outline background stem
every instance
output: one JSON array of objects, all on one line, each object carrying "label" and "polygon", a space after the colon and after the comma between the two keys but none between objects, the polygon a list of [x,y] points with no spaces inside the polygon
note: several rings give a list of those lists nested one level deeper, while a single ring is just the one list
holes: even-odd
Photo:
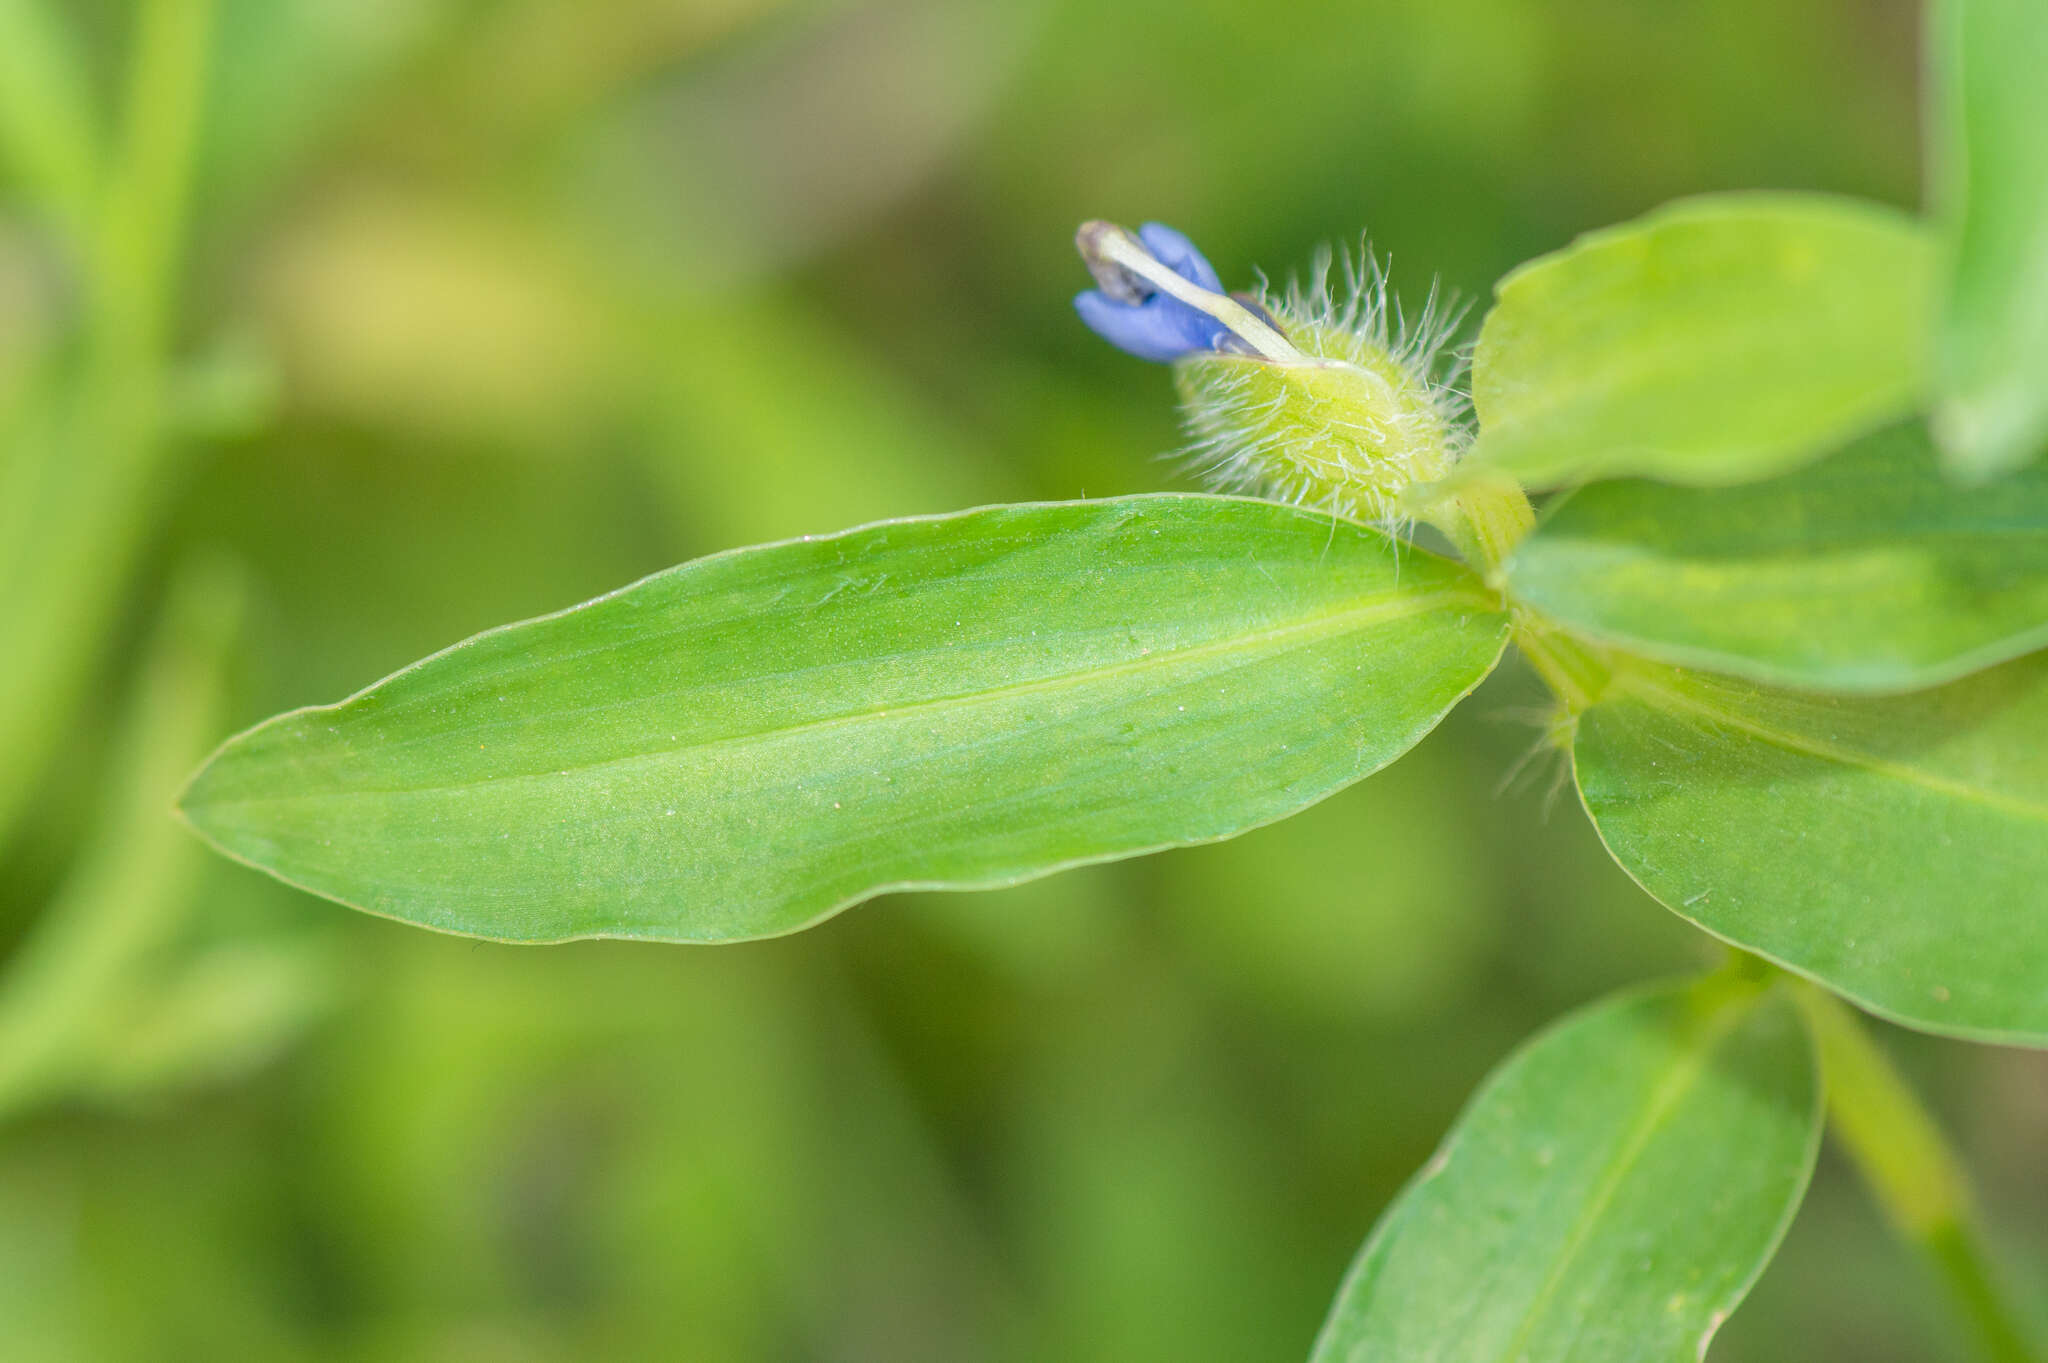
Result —
[{"label": "background stem", "polygon": [[[87,306],[80,361],[8,433],[14,452],[0,467],[0,630],[10,654],[0,688],[0,840],[32,794],[92,677],[160,498],[171,444],[163,430],[164,377],[214,12],[214,0],[146,0],[139,6],[128,75],[125,129],[91,198],[92,219],[71,244],[84,272]],[[29,9],[0,0],[0,14],[22,22]],[[48,173],[67,186],[86,171],[74,168]]]},{"label": "background stem", "polygon": [[2038,1324],[2013,1301],[1991,1259],[1963,1167],[1934,1120],[1853,1010],[1821,988],[1802,982],[1797,991],[1818,1046],[1827,1083],[1830,1129],[1867,1183],[1895,1232],[1925,1255],[1967,1331],[1978,1356],[1990,1363],[2044,1363],[2048,1348]]},{"label": "background stem", "polygon": [[205,855],[169,812],[176,791],[221,731],[227,706],[227,677],[247,591],[237,571],[210,561],[182,573],[147,652],[118,742],[94,835],[33,931],[13,953],[0,980],[0,1123],[89,1083],[98,1064],[101,1035],[136,999],[156,957],[176,936],[189,912]]}]

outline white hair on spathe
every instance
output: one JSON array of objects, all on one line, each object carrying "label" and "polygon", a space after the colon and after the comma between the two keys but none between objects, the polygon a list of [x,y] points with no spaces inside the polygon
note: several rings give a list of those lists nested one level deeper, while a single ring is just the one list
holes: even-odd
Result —
[{"label": "white hair on spathe", "polygon": [[1400,496],[1410,485],[1441,479],[1470,445],[1469,401],[1460,387],[1468,356],[1452,343],[1466,312],[1432,287],[1420,311],[1409,315],[1389,288],[1387,268],[1364,243],[1356,253],[1319,248],[1304,279],[1293,279],[1277,294],[1261,279],[1257,299],[1309,359],[1298,367],[1228,355],[1195,357],[1177,367],[1189,444],[1178,454],[1184,466],[1215,490],[1260,496],[1371,523],[1402,534],[1413,524]]}]

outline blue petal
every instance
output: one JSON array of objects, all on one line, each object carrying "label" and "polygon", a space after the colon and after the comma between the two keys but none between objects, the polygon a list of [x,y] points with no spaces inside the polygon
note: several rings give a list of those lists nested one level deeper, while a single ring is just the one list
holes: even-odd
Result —
[{"label": "blue petal", "polygon": [[1075,296],[1074,305],[1084,324],[1113,345],[1141,359],[1161,363],[1171,362],[1191,353],[1210,348],[1209,339],[1190,323],[1190,316],[1214,329],[1215,323],[1187,305],[1160,293],[1137,305],[1115,302],[1098,290],[1090,290]]},{"label": "blue petal", "polygon": [[1154,257],[1181,276],[1212,292],[1223,292],[1220,278],[1210,263],[1185,235],[1164,224],[1152,222],[1141,225],[1138,234],[1141,242]]},{"label": "blue petal", "polygon": [[[1075,307],[1085,323],[1100,336],[1136,357],[1164,364],[1192,354],[1215,350],[1233,335],[1227,327],[1209,315],[1163,292],[1153,292],[1137,303],[1120,302],[1095,289],[1076,296]],[[1187,237],[1162,223],[1146,223],[1139,229],[1138,238],[1149,253],[1181,277],[1210,292],[1221,293],[1221,280],[1214,269]]]}]

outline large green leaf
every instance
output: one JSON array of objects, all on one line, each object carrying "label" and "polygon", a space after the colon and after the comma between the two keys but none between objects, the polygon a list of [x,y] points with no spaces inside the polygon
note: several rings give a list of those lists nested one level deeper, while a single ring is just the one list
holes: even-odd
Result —
[{"label": "large green leaf", "polygon": [[1935,200],[1946,249],[1946,295],[1937,333],[1937,432],[1956,470],[1981,477],[2023,464],[2048,447],[2048,5],[2039,0],[1943,0],[1933,6],[1932,46],[1938,109],[1933,147]]},{"label": "large green leaf", "polygon": [[1993,1041],[2048,1044],[2048,654],[2036,654],[1934,690],[1893,697],[1848,699],[1774,690],[1712,675],[1631,663],[1578,722],[1574,764],[1586,806],[1612,854],[1645,888],[1676,912],[1719,936],[1790,967],[1901,1023],[1946,1034]]},{"label": "large green leaf", "polygon": [[1916,423],[1867,438],[1834,457],[1782,479],[1734,488],[1690,489],[1630,479],[1583,488],[1558,504],[1507,565],[1515,598],[1587,636],[1667,661],[1730,672],[1773,684],[1842,691],[1898,691],[1935,685],[2048,644],[2048,470],[2029,471],[1989,488],[1958,488],[1942,476],[1922,428]]},{"label": "large green leaf", "polygon": [[1690,484],[1726,484],[1771,475],[1823,454],[1843,440],[1912,410],[1924,392],[1934,253],[1928,233],[1905,215],[1871,204],[1816,195],[1745,193],[1680,200],[1628,224],[1588,234],[1563,250],[1525,264],[1501,280],[1473,359],[1473,395],[1482,430],[1473,458],[1512,473],[1532,486],[1554,486],[1601,477],[1641,475]]},{"label": "large green leaf", "polygon": [[997,886],[1089,861],[1228,836],[1295,811],[1389,762],[1425,734],[1495,663],[1506,620],[1472,573],[1356,524],[1268,502],[1205,496],[1153,496],[1095,502],[1004,507],[892,523],[700,559],[561,614],[489,632],[407,669],[338,705],[286,714],[229,743],[195,779],[182,804],[188,818],[223,850],[304,887],[365,909],[448,930],[519,941],[595,936],[724,941],[792,931],[887,888]]},{"label": "large green leaf", "polygon": [[1574,1015],[1527,1044],[1487,1080],[1431,1162],[1384,1216],[1351,1269],[1313,1353],[1315,1363],[1694,1363],[1775,1250],[1806,1188],[1820,1136],[1819,1088],[1810,1044],[1784,991],[1722,975],[1622,996]]}]

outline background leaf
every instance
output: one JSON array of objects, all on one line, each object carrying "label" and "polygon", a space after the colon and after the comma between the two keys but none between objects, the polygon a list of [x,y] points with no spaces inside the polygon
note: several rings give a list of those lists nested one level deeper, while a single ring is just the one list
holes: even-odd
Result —
[{"label": "background leaf", "polygon": [[101,157],[100,138],[88,97],[85,65],[64,24],[45,0],[0,0],[0,174],[17,183],[35,206],[53,217],[79,222],[85,216]]},{"label": "background leaf", "polygon": [[1897,691],[1935,685],[2048,644],[2048,473],[2026,473],[1986,489],[1959,488],[1942,476],[1919,423],[1870,436],[1823,462],[1778,480],[1726,489],[1686,489],[1633,479],[1588,487],[1557,503],[1507,567],[1515,597],[1575,631],[1661,660],[1734,673],[1773,684],[1841,691]]},{"label": "background leaf", "polygon": [[1424,1171],[1385,1215],[1349,1274],[1313,1355],[1313,1363],[1410,1363],[1513,1359],[1516,1363],[1696,1360],[1775,1250],[1806,1188],[1820,1134],[1819,1089],[1811,1047],[1785,994],[1723,975],[1623,996],[1574,1015],[1523,1047],[1488,1080]]},{"label": "background leaf", "polygon": [[1934,203],[1944,238],[1946,294],[1937,332],[1938,434],[1955,470],[1982,478],[2036,458],[2048,440],[2048,206],[2048,9],[2037,0],[1944,0],[1933,5],[1930,39],[1936,91]]},{"label": "background leaf", "polygon": [[1614,857],[1659,900],[1707,930],[1796,970],[1896,1021],[1935,1032],[1991,1041],[2048,1044],[2048,922],[2042,912],[2048,862],[2048,655],[2037,654],[1935,690],[1882,699],[1829,699],[1641,663],[1618,675],[1609,694],[1580,717],[1574,763],[1586,806]]},{"label": "background leaf", "polygon": [[671,570],[571,611],[480,635],[337,705],[283,716],[232,742],[193,782],[184,812],[220,847],[289,881],[363,908],[446,929],[520,941],[595,935],[718,941],[790,931],[886,888],[996,886],[1086,861],[1225,836],[1287,814],[1381,767],[1415,742],[1493,666],[1506,624],[1471,573],[1354,524],[1262,501],[1157,495],[1100,502],[993,508],[718,555]]},{"label": "background leaf", "polygon": [[1473,359],[1473,396],[1482,431],[1474,456],[1535,486],[1554,486],[1601,477],[1639,475],[1692,484],[1727,484],[1770,475],[1818,456],[1848,437],[1910,411],[1921,396],[1934,255],[1928,233],[1906,216],[1875,204],[1812,194],[1740,193],[1680,200],[1626,224],[1587,234],[1568,247],[1519,267],[1499,283]]},{"label": "background leaf", "polygon": [[[247,585],[238,570],[219,560],[188,565],[178,576],[121,724],[117,763],[106,782],[93,840],[54,895],[45,916],[0,972],[0,1122],[41,1104],[107,1085],[109,1022],[163,989],[162,977],[179,968],[179,948],[200,908],[197,887],[208,859],[165,813],[184,776],[226,721],[229,661],[246,608]],[[198,1045],[195,1060],[215,1058]]]}]

